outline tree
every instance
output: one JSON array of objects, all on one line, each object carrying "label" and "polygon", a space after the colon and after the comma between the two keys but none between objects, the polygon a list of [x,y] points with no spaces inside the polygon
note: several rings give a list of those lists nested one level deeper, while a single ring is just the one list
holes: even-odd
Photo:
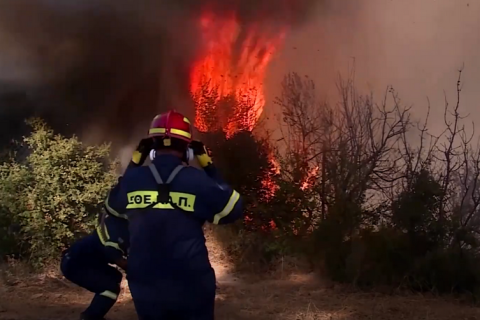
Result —
[{"label": "tree", "polygon": [[[286,76],[282,84],[282,93],[276,102],[282,108],[283,146],[279,148],[279,156],[284,159],[281,171],[282,178],[292,184],[296,183],[302,185],[309,179],[308,189],[316,191],[319,210],[308,216],[312,222],[336,218],[345,229],[345,236],[352,236],[362,223],[366,205],[370,206],[383,202],[385,186],[398,178],[398,154],[395,148],[403,133],[407,130],[409,121],[409,109],[387,99],[392,91],[388,90],[381,104],[374,103],[372,96],[362,96],[356,92],[353,80],[339,80],[338,87],[340,101],[336,104],[322,102],[317,98],[313,81],[307,78],[302,78],[297,74],[293,73]],[[312,212],[310,203],[305,210]],[[315,195],[309,195],[309,200],[315,199]]]}]

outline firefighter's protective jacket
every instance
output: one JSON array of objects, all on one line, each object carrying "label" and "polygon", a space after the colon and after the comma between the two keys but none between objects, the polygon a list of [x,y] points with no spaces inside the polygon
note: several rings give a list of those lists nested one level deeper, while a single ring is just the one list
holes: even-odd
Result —
[{"label": "firefighter's protective jacket", "polygon": [[71,259],[77,261],[74,263],[83,264],[93,264],[97,265],[102,264],[113,264],[123,257],[127,256],[127,252],[129,247],[129,238],[128,221],[123,219],[118,219],[107,214],[102,214],[95,231],[91,234],[75,242],[67,251]]},{"label": "firefighter's protective jacket", "polygon": [[[158,282],[177,279],[185,283],[189,278],[213,271],[209,261],[202,227],[205,221],[215,224],[224,224],[233,222],[242,216],[242,203],[240,195],[224,183],[215,172],[213,165],[205,170],[210,170],[209,175],[203,170],[188,166],[184,166],[178,157],[166,153],[156,157],[150,166],[135,167],[127,169],[123,177],[111,191],[106,201],[106,208],[110,214],[129,220],[130,232],[129,269],[128,280],[152,284],[152,280]],[[169,184],[170,203],[158,202],[161,197],[159,184]]]}]

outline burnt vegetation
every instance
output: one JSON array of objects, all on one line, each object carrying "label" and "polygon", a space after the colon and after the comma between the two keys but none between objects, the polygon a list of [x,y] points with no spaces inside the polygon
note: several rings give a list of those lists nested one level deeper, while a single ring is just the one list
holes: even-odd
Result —
[{"label": "burnt vegetation", "polygon": [[281,95],[274,101],[280,111],[278,118],[281,139],[272,139],[257,127],[252,133],[243,131],[228,139],[218,139],[222,134],[217,131],[215,154],[229,181],[247,197],[246,219],[231,230],[218,229],[217,234],[241,269],[284,266],[286,257],[295,257],[308,261],[308,266],[323,273],[333,280],[365,288],[384,286],[392,288],[447,293],[455,292],[476,295],[480,284],[479,229],[480,217],[479,204],[480,149],[473,125],[465,125],[466,116],[461,114],[461,70],[457,82],[457,95],[452,105],[445,97],[443,131],[436,136],[428,130],[428,116],[420,122],[414,119],[409,107],[402,105],[394,89],[388,87],[380,101],[375,101],[372,95],[363,95],[357,92],[353,80],[338,79],[338,103],[327,103],[317,96],[313,80],[294,73],[286,75],[283,81]]},{"label": "burnt vegetation", "polygon": [[[268,133],[261,118],[253,130],[250,126],[255,101],[233,97],[219,98],[217,91],[206,84],[194,98],[198,114],[205,120],[201,138],[210,146],[226,180],[245,196],[245,220],[227,228],[218,228],[214,231],[239,269],[260,268],[272,269],[293,256],[333,280],[365,288],[384,286],[391,288],[477,295],[480,284],[479,228],[480,220],[480,149],[474,127],[465,125],[465,118],[461,113],[461,74],[460,70],[455,103],[451,104],[445,98],[444,113],[444,131],[435,136],[428,129],[428,118],[418,122],[413,118],[410,108],[402,105],[394,89],[389,87],[380,100],[358,93],[352,80],[338,79],[338,103],[325,102],[317,96],[314,81],[294,73],[285,75],[280,96],[274,101],[278,109],[278,132]],[[30,121],[33,133],[21,143],[14,144],[11,154],[4,153],[0,173],[0,253],[5,257],[13,257],[40,264],[58,256],[65,246],[92,226],[96,208],[102,202],[104,193],[114,180],[115,164],[107,164],[108,146],[86,147],[78,139],[56,135],[41,121]],[[234,134],[226,134],[222,129],[231,127]]]}]

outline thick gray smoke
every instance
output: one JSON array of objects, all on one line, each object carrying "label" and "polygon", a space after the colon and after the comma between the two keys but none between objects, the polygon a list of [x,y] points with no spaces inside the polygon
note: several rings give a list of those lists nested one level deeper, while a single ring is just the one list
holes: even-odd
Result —
[{"label": "thick gray smoke", "polygon": [[272,61],[267,78],[267,111],[278,112],[275,106],[268,102],[278,95],[282,78],[286,72],[295,71],[314,80],[321,97],[327,96],[331,102],[338,102],[336,83],[339,73],[345,78],[351,76],[351,71],[355,66],[355,81],[358,91],[365,94],[372,91],[376,101],[381,101],[387,87],[392,85],[404,104],[412,107],[413,118],[423,120],[427,113],[427,106],[430,102],[429,133],[440,134],[444,129],[444,90],[450,104],[456,103],[456,83],[459,69],[463,66],[461,112],[469,115],[465,122],[470,129],[469,121],[476,121],[476,133],[479,133],[480,114],[479,110],[480,92],[480,35],[474,31],[480,29],[480,0],[342,0],[337,2],[329,1],[329,10],[319,10],[302,28],[297,28],[288,35],[283,49]]},{"label": "thick gray smoke", "polygon": [[317,0],[239,0],[233,1],[209,0],[114,0],[2,0],[0,5],[0,115],[2,122],[0,136],[5,140],[21,133],[23,119],[30,116],[42,116],[60,132],[80,134],[94,140],[109,140],[119,144],[125,144],[145,129],[153,115],[172,107],[193,117],[193,111],[188,88],[189,73],[192,63],[202,48],[197,21],[202,9],[207,8],[220,14],[236,10],[245,26],[253,22],[260,22],[271,30],[281,26],[298,24],[306,20]]}]

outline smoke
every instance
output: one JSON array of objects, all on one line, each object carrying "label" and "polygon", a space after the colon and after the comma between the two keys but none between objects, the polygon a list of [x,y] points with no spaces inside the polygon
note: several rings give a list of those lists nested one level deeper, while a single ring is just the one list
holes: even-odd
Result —
[{"label": "smoke", "polygon": [[221,14],[235,10],[244,25],[261,22],[265,28],[269,26],[273,31],[278,26],[295,26],[306,20],[316,0],[251,0],[247,1],[149,0],[136,1],[122,0],[3,0],[0,4],[0,46],[5,49],[0,53],[0,115],[5,125],[1,128],[0,137],[5,140],[23,133],[22,121],[27,117],[38,116],[45,118],[56,129],[64,133],[75,133],[90,141],[108,140],[122,146],[136,139],[144,132],[154,115],[167,109],[174,108],[193,117],[193,110],[188,85],[190,68],[204,44],[200,42],[198,23],[199,14],[205,9]]},{"label": "smoke", "polygon": [[371,0],[229,0],[143,0],[134,2],[125,0],[2,0],[0,6],[0,114],[2,120],[0,143],[24,132],[23,119],[33,115],[42,116],[60,132],[80,134],[84,139],[96,142],[103,140],[112,141],[122,147],[138,139],[145,131],[151,118],[156,114],[170,108],[176,108],[194,118],[188,85],[189,74],[192,63],[205,48],[200,39],[197,21],[202,10],[209,10],[221,16],[235,11],[245,27],[260,25],[262,32],[278,32],[281,28],[290,27],[284,47],[271,63],[266,83],[268,103],[277,95],[281,79],[286,72],[297,71],[314,79],[321,93],[332,96],[339,71],[343,74],[354,64],[357,85],[366,91],[372,90],[378,98],[388,85],[392,85],[407,105],[414,104],[413,113],[419,117],[425,116],[428,95],[431,105],[431,126],[441,127],[443,120],[443,89],[453,103],[457,70],[464,64],[462,100],[464,112],[469,113],[471,120],[480,120],[478,104],[480,100],[480,61],[477,57],[480,50],[480,38],[476,32],[480,26],[480,4],[467,0],[397,1]]},{"label": "smoke", "polygon": [[[480,99],[480,61],[478,57],[480,50],[480,36],[474,31],[480,29],[480,1],[463,0],[454,1],[444,0],[417,1],[412,0],[344,0],[328,2],[329,10],[317,10],[313,18],[303,26],[292,31],[287,37],[284,48],[274,59],[270,66],[267,82],[267,94],[269,102],[279,94],[280,81],[286,72],[295,71],[302,75],[307,75],[316,82],[319,92],[333,100],[337,99],[335,83],[340,72],[345,78],[350,75],[349,71],[355,68],[355,81],[359,92],[367,93],[372,90],[377,101],[381,100],[387,86],[391,85],[399,95],[405,105],[411,106],[415,118],[424,118],[427,112],[428,96],[431,105],[429,126],[431,134],[439,134],[443,126],[444,91],[451,105],[456,102],[456,83],[459,69],[464,65],[461,108],[464,113],[469,115],[466,121],[480,121],[479,103]],[[271,111],[277,111],[270,103],[266,108]]]}]

